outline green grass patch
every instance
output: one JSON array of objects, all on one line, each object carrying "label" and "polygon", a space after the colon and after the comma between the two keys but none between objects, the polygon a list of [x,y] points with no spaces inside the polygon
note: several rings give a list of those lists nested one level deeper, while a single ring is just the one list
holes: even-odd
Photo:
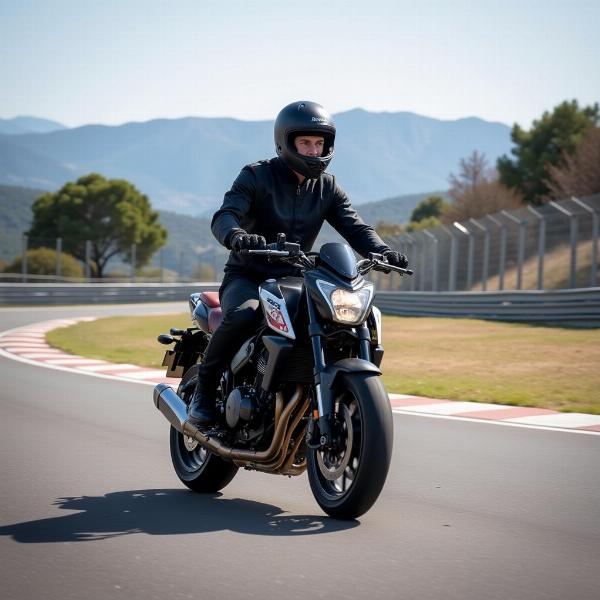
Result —
[{"label": "green grass patch", "polygon": [[[600,414],[600,330],[571,329],[460,319],[387,317],[383,325],[384,360],[382,366],[387,391],[441,398],[548,408],[562,411]],[[183,328],[189,325],[189,315],[183,314],[137,317],[110,317],[55,330],[48,334],[49,343],[70,353],[122,363],[131,363],[152,368],[160,368],[165,348],[156,341],[157,335],[175,327]]]}]

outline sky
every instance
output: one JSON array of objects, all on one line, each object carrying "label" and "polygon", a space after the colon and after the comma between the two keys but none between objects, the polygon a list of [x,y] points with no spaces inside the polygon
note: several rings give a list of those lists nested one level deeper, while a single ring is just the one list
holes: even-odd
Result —
[{"label": "sky", "polygon": [[0,118],[30,115],[56,120],[70,127],[93,123],[116,124],[160,118],[227,116],[247,120],[272,120],[283,106],[299,98],[317,101],[333,113],[359,107],[371,111],[408,111],[441,119],[454,119],[471,116],[527,127],[545,111],[568,99],[576,99],[584,106],[600,101],[600,0],[410,0],[341,0],[290,2],[283,0],[170,0],[0,0]]}]

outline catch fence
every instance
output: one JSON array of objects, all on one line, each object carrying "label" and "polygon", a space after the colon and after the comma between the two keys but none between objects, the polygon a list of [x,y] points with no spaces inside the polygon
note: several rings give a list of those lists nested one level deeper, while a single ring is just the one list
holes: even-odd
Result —
[{"label": "catch fence", "polygon": [[412,277],[375,277],[380,290],[423,291],[483,291],[560,289],[594,287],[600,282],[598,270],[598,244],[600,213],[600,195],[584,198],[573,198],[534,207],[529,206],[510,211],[503,211],[483,217],[390,237],[385,240],[395,249],[407,255],[416,274]]},{"label": "catch fence", "polygon": [[[600,213],[600,194],[585,198],[572,198],[535,207],[529,206],[510,211],[504,211],[483,217],[385,238],[390,246],[406,254],[415,273],[412,277],[374,273],[370,275],[379,291],[402,291],[437,292],[566,289],[594,287],[600,283],[598,268],[598,244]],[[139,270],[136,260],[137,249],[134,243],[128,251],[129,263],[112,258],[106,278],[94,279],[91,259],[93,252],[92,241],[83,242],[77,253],[83,260],[76,261],[65,255],[64,249],[69,246],[63,239],[31,239],[24,235],[10,247],[16,248],[8,261],[17,258],[17,267],[10,273],[0,273],[0,282],[26,283],[139,282],[169,283],[220,280],[228,251],[216,243],[202,248],[165,247],[157,252],[148,267]],[[54,250],[52,265],[46,267],[46,275],[32,274],[27,258],[27,249],[44,247]],[[329,241],[330,235],[320,241]]]}]

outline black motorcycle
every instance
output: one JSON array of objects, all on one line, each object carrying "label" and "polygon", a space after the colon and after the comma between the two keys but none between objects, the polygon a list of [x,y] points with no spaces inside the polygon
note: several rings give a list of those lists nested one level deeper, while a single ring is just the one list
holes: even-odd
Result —
[{"label": "black motorcycle", "polygon": [[298,268],[301,276],[266,280],[258,289],[265,322],[244,342],[221,377],[217,395],[218,422],[213,428],[200,430],[187,421],[186,409],[193,394],[198,368],[212,333],[222,320],[217,292],[192,293],[189,302],[194,327],[158,336],[161,343],[175,345],[162,362],[169,376],[182,378],[177,392],[164,383],[154,388],[154,403],[171,424],[170,443],[172,461],[179,479],[194,492],[216,492],[231,482],[239,467],[291,476],[307,472],[313,495],[323,510],[334,518],[353,519],[368,511],[378,497],[386,479],[392,454],[393,428],[390,401],[379,377],[382,357],[380,311],[373,305],[374,285],[362,277],[372,270],[413,274],[410,270],[392,266],[379,254],[357,262],[350,247],[342,243],[325,243],[319,252],[302,253],[299,245],[286,242],[285,235],[279,233],[277,242],[262,250],[248,250],[242,252],[288,263]]}]

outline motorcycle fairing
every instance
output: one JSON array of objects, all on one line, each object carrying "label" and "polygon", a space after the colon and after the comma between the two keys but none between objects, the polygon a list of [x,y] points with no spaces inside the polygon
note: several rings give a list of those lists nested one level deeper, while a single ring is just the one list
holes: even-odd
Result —
[{"label": "motorcycle fairing", "polygon": [[259,286],[259,296],[266,324],[273,330],[279,334],[295,341],[296,337],[290,316],[288,311],[286,302],[278,284],[276,280],[268,280]]}]

